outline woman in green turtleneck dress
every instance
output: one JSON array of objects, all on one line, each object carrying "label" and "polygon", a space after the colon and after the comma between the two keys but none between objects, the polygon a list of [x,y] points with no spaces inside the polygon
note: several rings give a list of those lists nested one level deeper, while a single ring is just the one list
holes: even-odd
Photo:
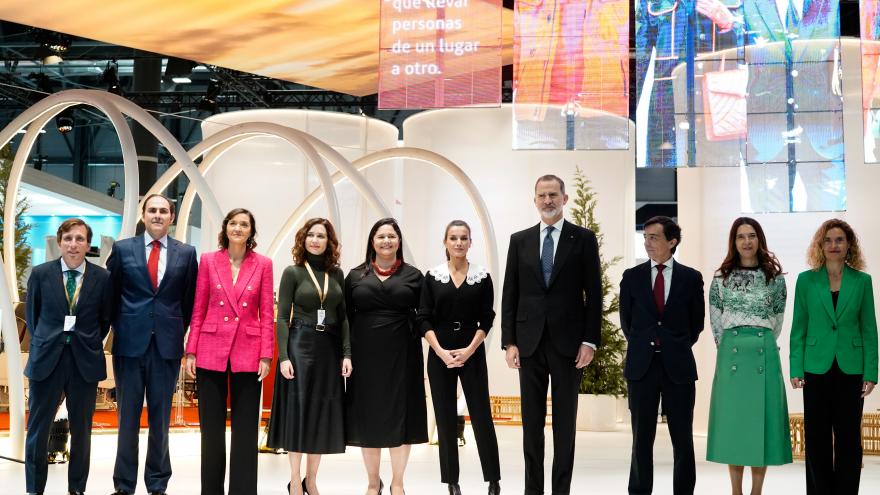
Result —
[{"label": "woman in green turtleneck dress", "polygon": [[[343,378],[349,376],[352,369],[349,330],[342,288],[343,276],[338,266],[339,254],[338,241],[332,225],[327,219],[315,218],[308,221],[297,233],[292,251],[294,263],[283,271],[278,294],[277,335],[280,377],[276,379],[267,443],[270,448],[282,448],[288,451],[291,469],[290,495],[319,495],[316,485],[320,454],[341,453],[345,451],[343,399]],[[303,453],[308,454],[306,476],[301,479],[301,461]]]}]

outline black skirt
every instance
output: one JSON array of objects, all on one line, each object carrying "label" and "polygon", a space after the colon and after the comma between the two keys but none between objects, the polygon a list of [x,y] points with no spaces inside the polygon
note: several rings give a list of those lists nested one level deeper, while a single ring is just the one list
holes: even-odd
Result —
[{"label": "black skirt", "polygon": [[278,369],[275,382],[273,403],[267,440],[269,448],[280,448],[293,452],[320,454],[343,453],[345,449],[345,439],[343,401],[344,383],[341,374],[341,343],[339,337],[328,331],[320,332],[295,320],[290,332],[288,351],[294,370],[294,379],[286,380]]}]

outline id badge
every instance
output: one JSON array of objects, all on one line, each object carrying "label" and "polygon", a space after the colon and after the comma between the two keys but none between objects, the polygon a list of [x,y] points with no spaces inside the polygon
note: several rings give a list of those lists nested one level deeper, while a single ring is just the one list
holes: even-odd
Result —
[{"label": "id badge", "polygon": [[63,332],[73,332],[76,321],[76,315],[66,315],[64,320],[63,327]]},{"label": "id badge", "polygon": [[318,309],[317,312],[317,324],[322,325],[323,325],[325,320],[326,314],[326,310],[322,309]]}]

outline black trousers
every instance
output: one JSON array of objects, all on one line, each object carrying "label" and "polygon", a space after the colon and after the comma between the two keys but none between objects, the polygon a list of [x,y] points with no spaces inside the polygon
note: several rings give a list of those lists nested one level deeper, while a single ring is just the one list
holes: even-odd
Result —
[{"label": "black trousers", "polygon": [[673,494],[678,495],[690,495],[694,493],[696,479],[693,434],[693,413],[695,402],[695,383],[691,382],[681,384],[672,382],[665,370],[659,355],[655,353],[648,371],[642,380],[628,380],[629,407],[631,414],[633,441],[629,485],[629,494],[651,494],[653,487],[653,448],[656,432],[659,403],[662,397],[674,454],[673,481]]},{"label": "black trousers", "polygon": [[583,371],[575,368],[575,356],[564,356],[556,352],[546,330],[542,339],[534,353],[527,357],[520,357],[520,367],[519,371],[523,430],[523,446],[525,462],[525,495],[539,495],[544,493],[544,475],[543,468],[545,439],[544,434],[548,381],[551,389],[553,444],[554,454],[552,466],[552,494],[557,495],[569,495],[574,461],[578,391]]},{"label": "black trousers", "polygon": [[849,375],[842,372],[835,359],[830,370],[823,374],[805,373],[805,383],[803,391],[804,405],[807,495],[857,495],[859,491],[862,458],[861,435],[862,410],[864,401],[861,397],[863,380],[862,375]]},{"label": "black trousers", "polygon": [[457,439],[458,422],[456,391],[459,379],[467,403],[485,481],[500,481],[500,464],[497,438],[491,416],[485,346],[481,345],[462,367],[449,369],[437,355],[431,350],[428,358],[427,369],[432,395],[432,399],[438,432],[441,479],[442,483],[459,483],[459,463]]},{"label": "black trousers", "polygon": [[91,432],[96,402],[97,382],[87,382],[83,380],[77,368],[69,345],[65,345],[57,366],[45,380],[31,380],[28,404],[29,408],[25,446],[25,460],[26,492],[40,493],[45,490],[48,466],[48,443],[51,427],[62,400],[66,398],[71,437],[70,450],[70,461],[68,467],[68,491],[85,492],[90,463]]},{"label": "black trousers", "polygon": [[257,495],[259,414],[261,383],[256,372],[231,372],[227,364],[227,370],[222,372],[197,368],[198,401],[201,436],[201,495],[225,495],[224,482],[226,470],[226,444],[225,439],[227,394],[229,390],[231,410],[231,429],[229,495]]}]

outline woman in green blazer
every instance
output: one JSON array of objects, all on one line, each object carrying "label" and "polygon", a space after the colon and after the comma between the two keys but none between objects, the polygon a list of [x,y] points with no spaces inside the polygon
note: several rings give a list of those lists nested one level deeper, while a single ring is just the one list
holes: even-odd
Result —
[{"label": "woman in green blazer", "polygon": [[860,437],[863,400],[873,389],[878,377],[878,342],[871,276],[861,271],[865,265],[856,235],[851,227],[843,220],[833,219],[823,223],[814,235],[808,254],[809,270],[801,273],[797,279],[790,343],[790,371],[792,387],[804,389],[807,494],[858,494],[862,453]]}]

